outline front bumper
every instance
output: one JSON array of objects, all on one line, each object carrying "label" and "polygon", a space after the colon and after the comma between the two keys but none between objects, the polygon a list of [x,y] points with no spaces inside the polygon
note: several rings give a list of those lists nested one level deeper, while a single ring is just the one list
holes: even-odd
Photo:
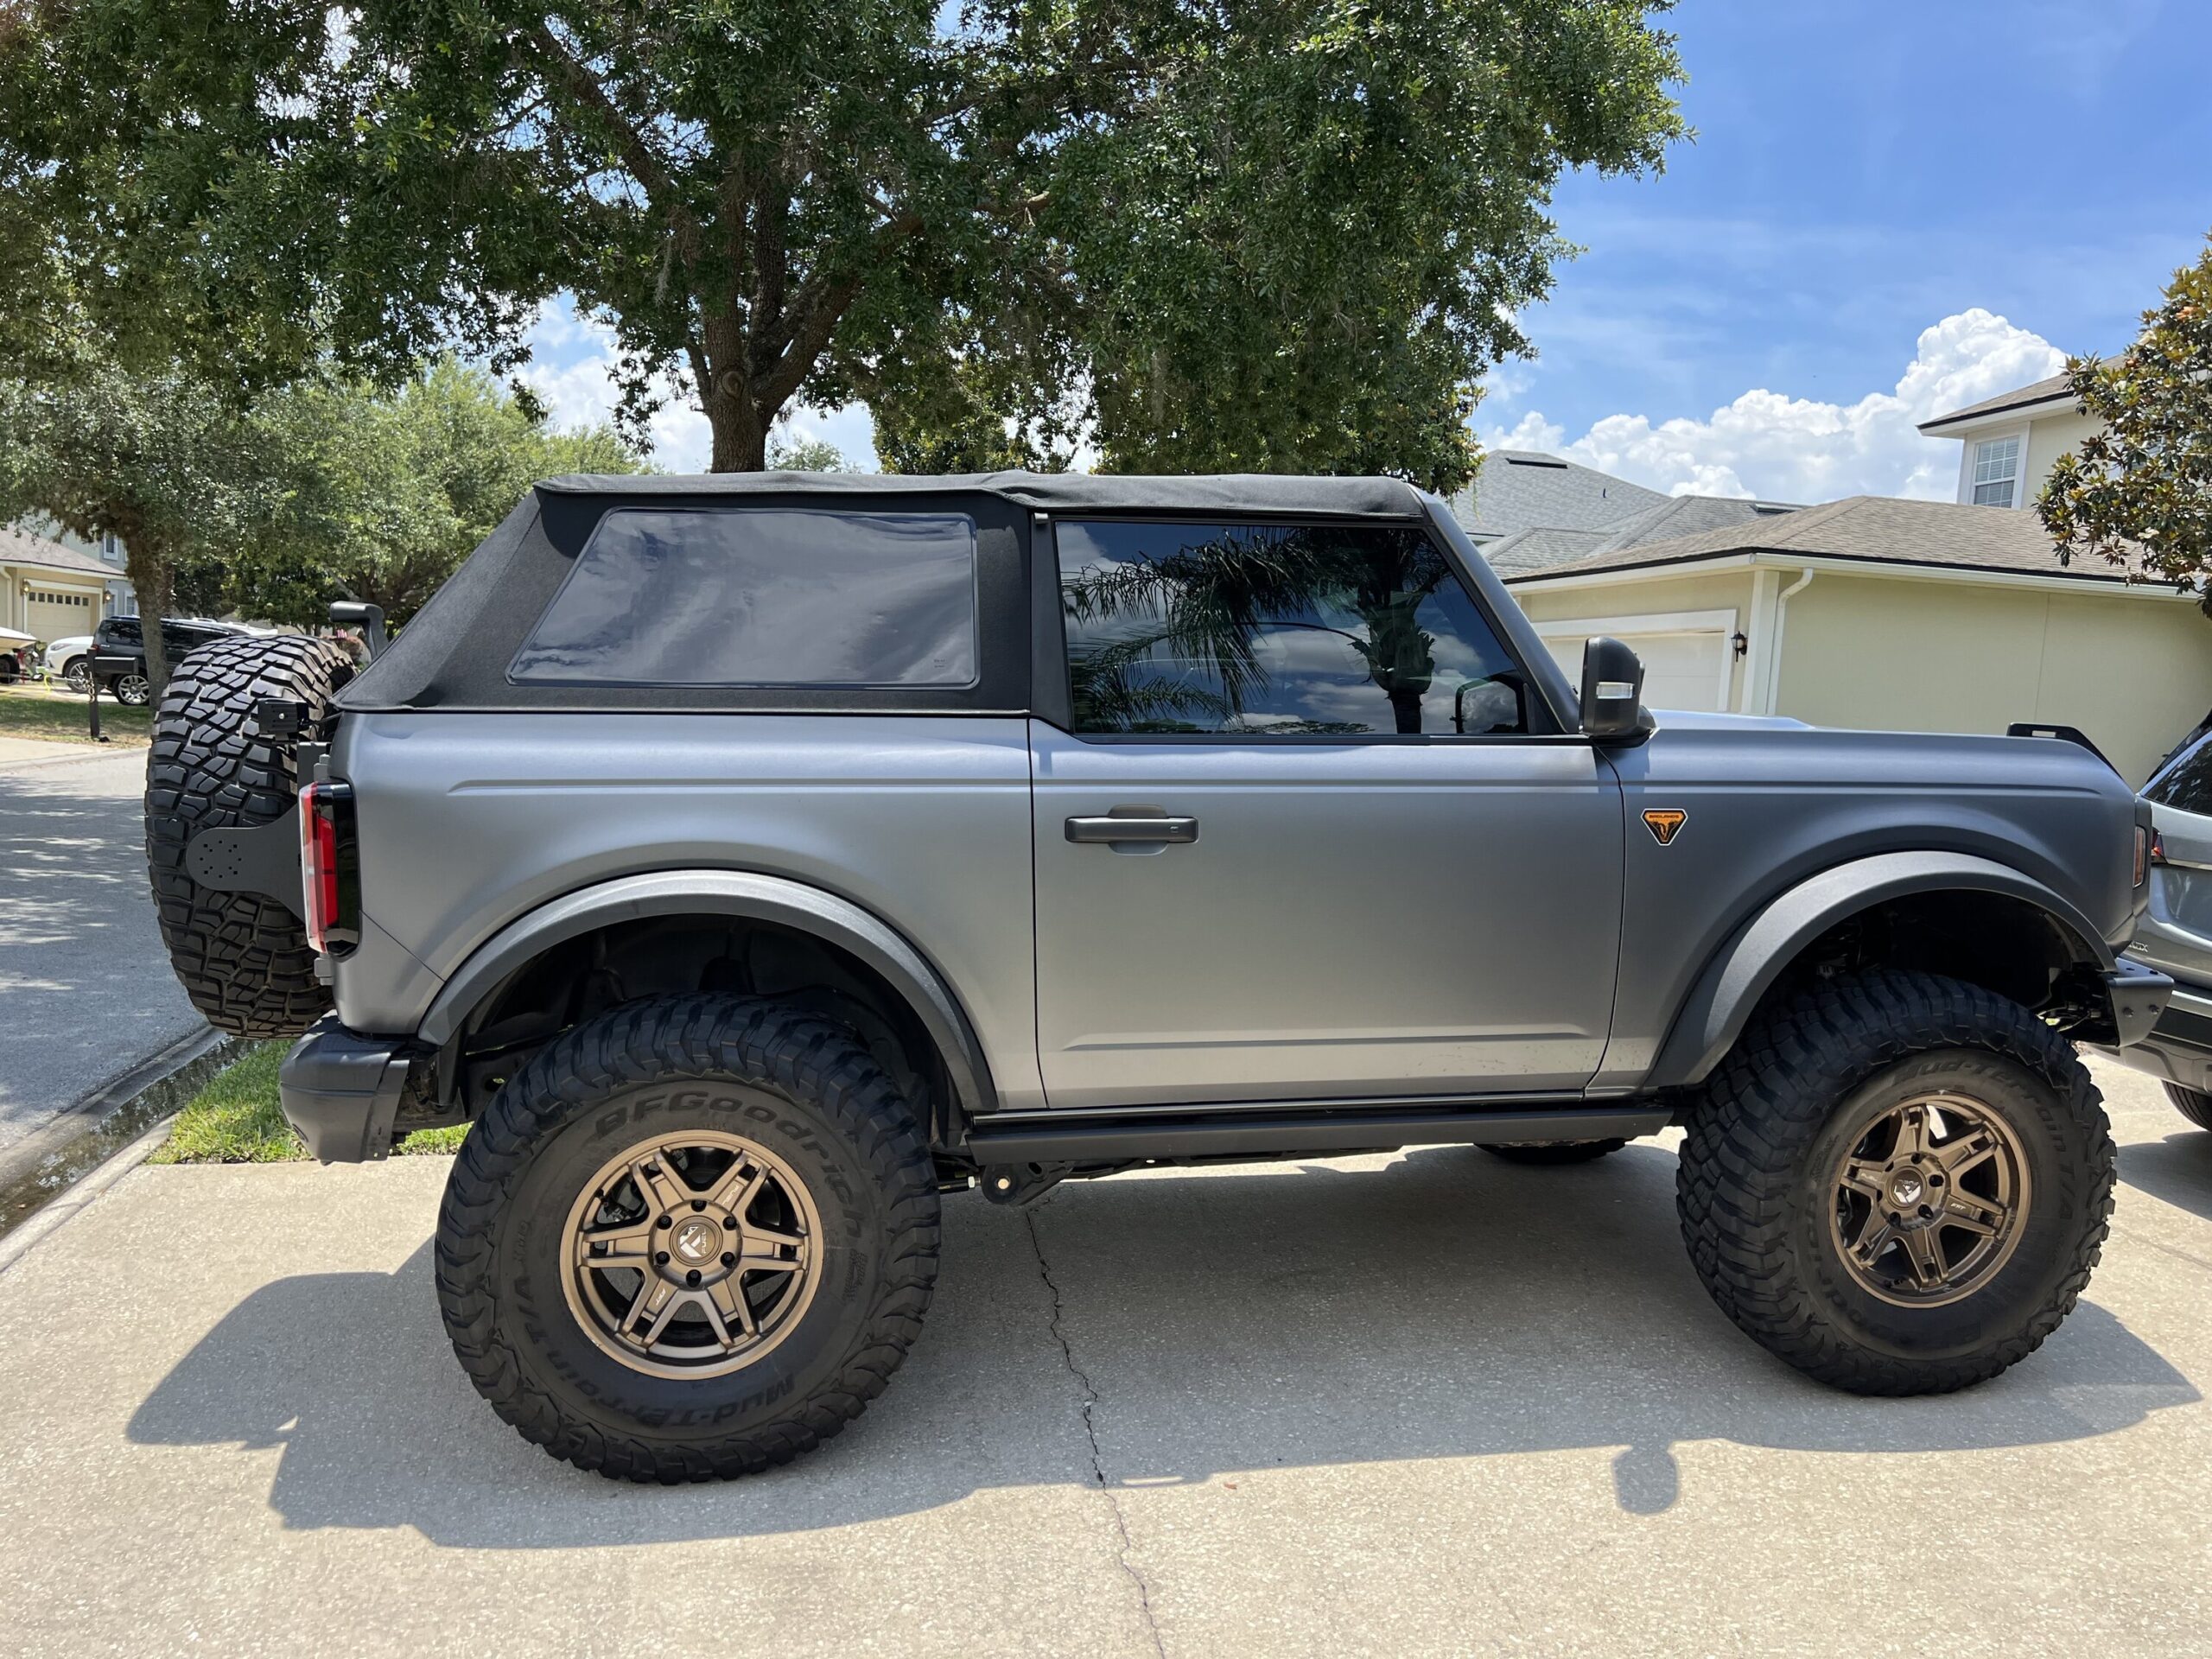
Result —
[{"label": "front bumper", "polygon": [[2094,1044],[2094,1051],[2164,1081],[2203,1092],[2212,1092],[2212,988],[2193,986],[2175,990],[2148,1034],[2122,1050]]},{"label": "front bumper", "polygon": [[322,1163],[365,1161],[384,1159],[390,1152],[395,1118],[406,1086],[411,1058],[404,1039],[362,1035],[346,1028],[334,1014],[325,1016],[296,1043],[280,1066],[279,1084],[281,1111],[315,1158]]}]

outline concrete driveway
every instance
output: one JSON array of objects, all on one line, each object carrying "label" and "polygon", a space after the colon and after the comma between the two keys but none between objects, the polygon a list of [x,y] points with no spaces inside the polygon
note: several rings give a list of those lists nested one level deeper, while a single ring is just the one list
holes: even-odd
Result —
[{"label": "concrete driveway", "polygon": [[0,749],[0,990],[6,1013],[0,1023],[0,1154],[158,1052],[206,1027],[167,965],[146,881],[141,815],[147,751],[143,747],[101,750],[16,739]]},{"label": "concrete driveway", "polygon": [[2044,1351],[1994,1383],[1946,1399],[1864,1402],[1802,1382],[1739,1338],[1693,1281],[1674,1230],[1671,1148],[1649,1142],[1583,1169],[1519,1170],[1460,1148],[1319,1164],[1145,1175],[1063,1188],[1028,1215],[950,1200],[941,1287],[924,1340],[885,1398],[826,1451],[770,1477],[709,1488],[636,1490],[573,1471],[524,1445],[467,1389],[438,1328],[429,1243],[442,1160],[357,1168],[140,1168],[0,1273],[0,1535],[17,1542],[0,1578],[0,1626],[23,1653],[975,1654],[2171,1654],[2212,1649],[2212,1146],[2133,1075],[2106,1066],[2127,1184],[2092,1296]]}]

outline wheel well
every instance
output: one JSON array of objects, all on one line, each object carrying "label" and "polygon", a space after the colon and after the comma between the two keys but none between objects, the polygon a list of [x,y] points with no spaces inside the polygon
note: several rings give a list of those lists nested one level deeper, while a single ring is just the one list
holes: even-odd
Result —
[{"label": "wheel well", "polygon": [[620,1004],[650,997],[700,992],[760,996],[812,1012],[852,1032],[906,1093],[936,1145],[950,1139],[957,1107],[943,1055],[912,1006],[884,976],[853,953],[804,929],[753,918],[710,913],[652,916],[613,923],[554,944],[507,976],[472,1012],[440,1058],[448,1094],[459,1115],[479,1116],[500,1085],[552,1038]]},{"label": "wheel well", "polygon": [[1802,988],[1808,982],[1866,968],[1884,967],[1939,975],[1978,985],[2039,1013],[2058,1009],[2075,1000],[2079,972],[2096,965],[2070,930],[2049,912],[2024,899],[1987,891],[1954,889],[1909,893],[1885,899],[1835,924],[1802,948],[1765,994],[1768,999]]}]

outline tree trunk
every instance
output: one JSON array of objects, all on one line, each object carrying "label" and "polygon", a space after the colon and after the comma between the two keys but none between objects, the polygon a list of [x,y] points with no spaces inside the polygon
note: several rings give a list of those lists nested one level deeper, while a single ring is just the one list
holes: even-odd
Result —
[{"label": "tree trunk", "polygon": [[760,472],[766,469],[767,435],[773,419],[772,411],[764,416],[744,397],[716,393],[703,399],[712,433],[711,472]]},{"label": "tree trunk", "polygon": [[173,608],[174,574],[168,551],[143,533],[125,540],[125,569],[137,596],[149,682],[156,703],[167,682],[169,668],[161,623]]}]

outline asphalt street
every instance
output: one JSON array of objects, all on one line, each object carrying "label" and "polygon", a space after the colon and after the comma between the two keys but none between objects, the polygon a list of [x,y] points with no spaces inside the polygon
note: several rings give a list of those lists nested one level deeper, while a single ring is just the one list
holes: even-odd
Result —
[{"label": "asphalt street", "polygon": [[439,1326],[429,1244],[445,1160],[364,1166],[139,1167],[0,1267],[0,1536],[25,1541],[0,1578],[0,1631],[23,1655],[2177,1655],[2211,1651],[2212,1135],[2190,1128],[2143,1078],[2101,1063],[2126,1184],[2089,1294],[2046,1346],[1997,1381],[1948,1397],[1858,1399],[1806,1382],[1742,1338],[1694,1281],[1675,1230],[1672,1136],[1578,1168],[1516,1168],[1464,1147],[1312,1163],[1143,1173],[1061,1187],[1028,1212],[949,1198],[941,1283],[920,1344],[883,1399],[821,1452],[764,1478],[685,1489],[634,1488],[573,1471],[522,1442],[470,1391]]},{"label": "asphalt street", "polygon": [[129,747],[102,752],[20,740],[0,749],[0,1153],[163,1048],[205,1027],[166,965],[145,876],[141,817],[146,749]]}]

